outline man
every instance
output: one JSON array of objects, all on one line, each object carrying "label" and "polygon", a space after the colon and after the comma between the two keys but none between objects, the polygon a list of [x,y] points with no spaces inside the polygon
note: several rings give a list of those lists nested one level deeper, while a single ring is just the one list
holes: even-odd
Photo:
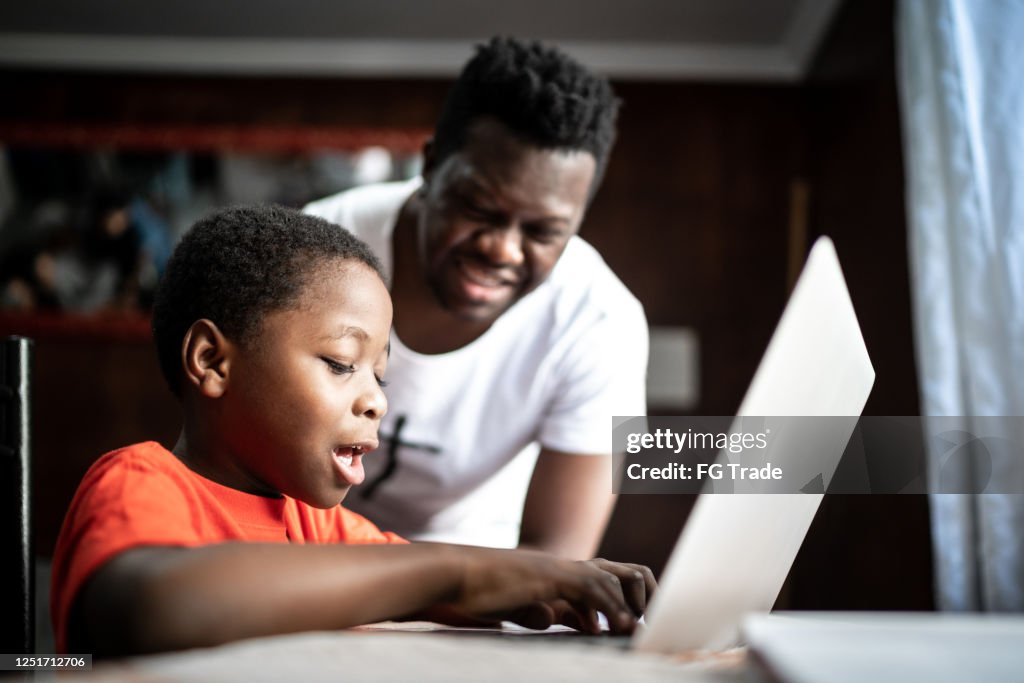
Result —
[{"label": "man", "polygon": [[611,416],[644,414],[647,330],[642,308],[590,246],[576,236],[586,208],[598,186],[613,142],[617,102],[608,83],[556,50],[534,43],[496,37],[477,51],[450,92],[432,140],[425,145],[422,179],[359,188],[309,204],[305,210],[344,226],[369,243],[383,261],[391,281],[394,321],[387,381],[390,410],[381,427],[381,449],[366,459],[367,482],[345,505],[406,537],[500,546],[524,545],[579,559],[593,555],[611,509]]}]

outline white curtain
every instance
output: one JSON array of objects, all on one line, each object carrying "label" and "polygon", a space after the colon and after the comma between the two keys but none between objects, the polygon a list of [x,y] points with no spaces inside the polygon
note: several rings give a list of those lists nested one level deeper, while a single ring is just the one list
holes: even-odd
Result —
[{"label": "white curtain", "polygon": [[[900,0],[897,19],[898,70],[906,163],[908,225],[917,354],[923,415],[1024,416],[1024,0]],[[949,610],[1024,611],[1024,495],[940,495],[930,496],[938,607]],[[932,471],[936,473],[944,456],[936,445],[928,460]]]}]

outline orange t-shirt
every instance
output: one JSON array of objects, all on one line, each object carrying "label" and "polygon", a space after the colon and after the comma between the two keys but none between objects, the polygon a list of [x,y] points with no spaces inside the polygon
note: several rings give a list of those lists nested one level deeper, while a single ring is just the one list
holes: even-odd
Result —
[{"label": "orange t-shirt", "polygon": [[327,510],[315,508],[290,497],[267,498],[228,488],[192,472],[173,454],[154,441],[129,446],[102,456],[86,473],[70,505],[55,547],[51,585],[51,613],[59,652],[66,652],[67,622],[74,599],[86,580],[101,566],[116,555],[134,547],[152,545],[192,547],[230,541],[273,543],[407,543],[392,532],[383,532],[364,517],[338,506]]}]

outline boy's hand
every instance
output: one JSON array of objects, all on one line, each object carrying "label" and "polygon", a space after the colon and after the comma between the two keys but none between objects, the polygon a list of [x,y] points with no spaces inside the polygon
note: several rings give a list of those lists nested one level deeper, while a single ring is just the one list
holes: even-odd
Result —
[{"label": "boy's hand", "polygon": [[566,561],[541,552],[519,550],[513,551],[460,548],[463,565],[462,589],[453,606],[474,615],[509,620],[531,628],[542,629],[557,623],[593,633],[601,632],[596,612],[604,612],[613,633],[631,633],[656,587],[653,575],[647,567],[598,559],[582,562]]}]

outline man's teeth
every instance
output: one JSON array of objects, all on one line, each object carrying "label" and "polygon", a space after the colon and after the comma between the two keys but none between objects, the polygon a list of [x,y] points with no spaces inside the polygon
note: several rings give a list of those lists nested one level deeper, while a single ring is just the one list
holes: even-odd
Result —
[{"label": "man's teeth", "polygon": [[483,286],[492,287],[502,286],[504,282],[500,276],[494,275],[472,264],[465,264],[465,269],[470,278],[478,284]]},{"label": "man's teeth", "polygon": [[338,458],[342,464],[347,465],[351,465],[353,460],[353,455],[340,455],[339,453]]},{"label": "man's teeth", "polygon": [[470,277],[480,284],[488,286],[496,286],[500,281],[496,278],[485,273],[477,269],[470,269],[469,271]]}]

